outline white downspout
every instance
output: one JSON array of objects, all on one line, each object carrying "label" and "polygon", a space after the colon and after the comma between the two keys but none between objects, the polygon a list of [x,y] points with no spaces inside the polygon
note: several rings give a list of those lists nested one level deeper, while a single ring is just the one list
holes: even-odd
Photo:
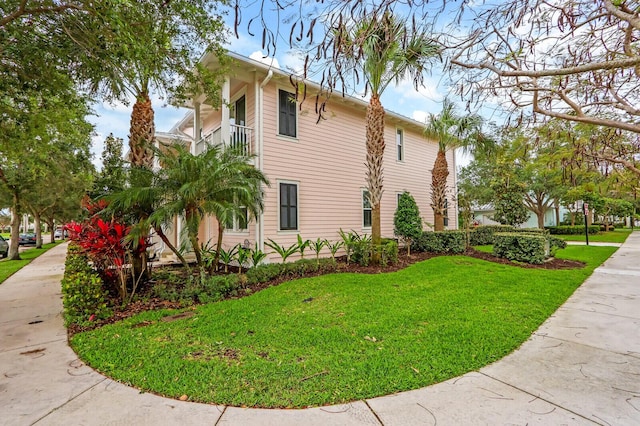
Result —
[{"label": "white downspout", "polygon": [[[258,169],[264,172],[263,165],[264,158],[263,154],[264,142],[264,132],[263,128],[264,108],[263,89],[269,82],[273,76],[273,72],[270,68],[265,79],[260,84],[258,94],[258,109],[257,113],[258,119]],[[257,233],[258,243],[258,248],[264,252],[264,212],[260,212],[259,219],[257,225],[259,229]]]}]

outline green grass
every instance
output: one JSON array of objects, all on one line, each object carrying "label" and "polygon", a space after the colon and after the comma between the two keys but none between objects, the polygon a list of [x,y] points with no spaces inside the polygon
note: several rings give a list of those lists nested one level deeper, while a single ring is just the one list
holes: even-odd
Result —
[{"label": "green grass", "polygon": [[340,403],[423,387],[478,369],[507,355],[522,344],[616,248],[573,246],[559,252],[559,256],[587,262],[587,268],[571,270],[526,269],[460,256],[444,256],[431,259],[394,273],[372,275],[358,274],[335,274],[293,281],[267,289],[249,297],[200,306],[192,310],[193,316],[168,322],[161,319],[177,311],[150,311],[105,327],[73,336],[70,343],[83,360],[106,375],[144,390],[172,397],[186,396],[193,401],[240,406],[271,407],[300,407]]},{"label": "green grass", "polygon": [[473,248],[479,251],[490,253],[492,253],[493,249],[493,245],[482,245],[478,246],[474,246]]},{"label": "green grass", "polygon": [[6,259],[0,260],[0,284],[4,282],[9,277],[32,261],[34,259],[59,243],[49,243],[43,245],[42,249],[31,248],[19,253],[22,260],[14,261]]},{"label": "green grass", "polygon": [[[602,232],[595,235],[589,235],[589,242],[602,242],[623,243],[630,234],[632,229],[615,229],[614,231]],[[578,241],[585,242],[585,234],[579,235],[555,235],[563,240],[570,241]]]}]

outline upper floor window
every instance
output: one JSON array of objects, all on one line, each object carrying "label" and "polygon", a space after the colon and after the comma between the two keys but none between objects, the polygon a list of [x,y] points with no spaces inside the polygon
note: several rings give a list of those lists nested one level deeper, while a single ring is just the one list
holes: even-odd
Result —
[{"label": "upper floor window", "polygon": [[298,230],[298,204],[297,200],[298,190],[298,185],[294,183],[279,183],[279,218],[280,230]]},{"label": "upper floor window", "polygon": [[278,90],[278,134],[291,137],[297,137],[297,106],[294,94],[291,93],[284,90]]},{"label": "upper floor window", "polygon": [[403,130],[401,129],[396,129],[396,135],[397,157],[397,161],[404,161],[404,140]]},{"label": "upper floor window", "polygon": [[372,209],[368,190],[362,190],[362,194],[363,228],[370,228],[372,225]]}]

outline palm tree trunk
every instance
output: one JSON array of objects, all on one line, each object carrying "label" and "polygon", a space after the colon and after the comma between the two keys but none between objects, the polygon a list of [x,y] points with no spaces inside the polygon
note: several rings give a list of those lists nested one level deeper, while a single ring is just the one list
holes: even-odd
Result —
[{"label": "palm tree trunk", "polygon": [[222,247],[222,242],[224,230],[223,220],[222,222],[219,218],[218,221],[218,231],[215,256],[212,267],[216,270],[218,269],[218,264]]},{"label": "palm tree trunk", "polygon": [[384,120],[385,112],[378,95],[374,93],[367,108],[366,117],[366,143],[367,153],[366,157],[368,190],[372,209],[372,229],[371,234],[372,240],[372,244],[374,248],[371,259],[373,264],[379,264],[381,259],[377,247],[380,243],[381,239],[381,200],[383,189],[383,156],[385,147],[384,134]]},{"label": "palm tree trunk", "polygon": [[[138,94],[131,115],[129,140],[130,152],[130,162],[133,167],[143,167],[151,169],[153,165],[153,152],[151,148],[155,134],[154,121],[154,113],[148,91],[145,86]],[[147,266],[147,255],[146,251],[142,251],[134,255],[133,266],[133,271],[135,278],[145,273],[144,281],[150,278]],[[143,233],[145,238],[148,234],[148,230]]]},{"label": "palm tree trunk", "polygon": [[139,93],[134,104],[131,116],[129,146],[130,144],[130,161],[133,166],[152,168],[153,164],[153,152],[151,149],[155,135],[154,120],[154,112],[150,98],[146,89]]},{"label": "palm tree trunk", "polygon": [[434,212],[434,231],[440,231],[444,230],[444,223],[446,199],[446,190],[447,178],[449,174],[448,164],[444,150],[439,150],[436,159],[432,173],[432,182],[431,186],[432,194],[432,202],[431,206]]},{"label": "palm tree trunk", "polygon": [[188,263],[186,260],[169,240],[168,238],[159,225],[158,227],[154,227],[155,231],[166,246],[176,255],[187,271],[191,270]]}]

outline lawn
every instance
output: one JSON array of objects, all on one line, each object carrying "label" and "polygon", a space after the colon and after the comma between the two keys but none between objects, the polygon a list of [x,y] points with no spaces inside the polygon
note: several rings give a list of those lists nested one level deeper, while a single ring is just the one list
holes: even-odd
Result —
[{"label": "lawn", "polygon": [[398,272],[374,275],[356,274],[335,274],[291,281],[244,298],[195,307],[187,310],[184,318],[171,318],[177,311],[149,311],[115,324],[72,336],[71,345],[85,362],[108,376],[141,389],[176,398],[185,395],[191,401],[254,407],[301,407],[340,403],[423,387],[478,369],[507,355],[522,344],[616,248],[573,246],[559,252],[558,256],[587,262],[586,268],[569,270],[527,269],[460,256],[442,256],[418,263]]},{"label": "lawn", "polygon": [[[614,231],[602,232],[595,235],[589,235],[589,242],[602,242],[623,243],[630,234],[632,229],[621,228],[623,229],[615,229]],[[585,237],[584,233],[579,235],[555,235],[563,240],[570,241],[580,241],[585,242]]]},{"label": "lawn", "polygon": [[20,253],[22,260],[16,261],[11,261],[7,259],[0,260],[0,284],[4,282],[9,277],[36,258],[59,243],[49,243],[47,244],[43,244],[43,249],[35,249],[37,248],[28,249]]}]

